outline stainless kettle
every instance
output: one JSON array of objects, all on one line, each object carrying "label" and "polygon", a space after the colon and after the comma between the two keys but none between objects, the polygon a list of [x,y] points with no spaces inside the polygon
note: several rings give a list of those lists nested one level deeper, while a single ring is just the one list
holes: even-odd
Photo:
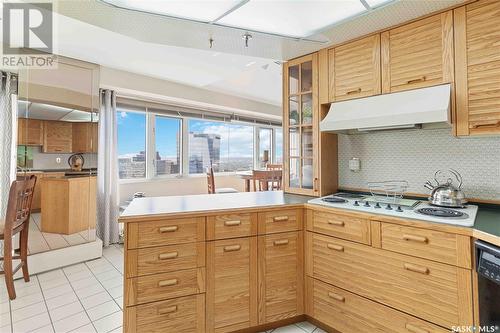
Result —
[{"label": "stainless kettle", "polygon": [[445,207],[460,208],[465,207],[467,201],[464,193],[461,189],[463,181],[462,177],[456,170],[450,169],[449,173],[455,177],[459,184],[458,187],[454,186],[452,178],[448,178],[445,184],[438,182],[438,177],[444,174],[442,170],[438,170],[435,174],[434,179],[437,185],[435,186],[429,181],[426,182],[425,187],[431,190],[431,193],[429,197],[429,202],[433,205]]}]

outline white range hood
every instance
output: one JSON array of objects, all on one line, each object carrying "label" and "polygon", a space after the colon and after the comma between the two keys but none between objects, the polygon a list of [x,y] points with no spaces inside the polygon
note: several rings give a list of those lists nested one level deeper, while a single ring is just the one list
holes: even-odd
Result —
[{"label": "white range hood", "polygon": [[430,124],[449,127],[451,123],[450,118],[450,100],[451,88],[450,84],[437,86],[369,97],[346,101],[332,103],[328,115],[320,122],[320,130],[334,132],[352,132],[352,130],[365,131],[411,128]]}]

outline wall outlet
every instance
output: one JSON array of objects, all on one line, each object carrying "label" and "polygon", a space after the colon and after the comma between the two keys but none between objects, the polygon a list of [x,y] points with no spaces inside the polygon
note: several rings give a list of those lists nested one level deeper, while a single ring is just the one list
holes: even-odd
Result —
[{"label": "wall outlet", "polygon": [[59,164],[61,163],[61,158],[59,157],[56,158],[56,163]]},{"label": "wall outlet", "polygon": [[359,172],[360,170],[360,159],[358,158],[351,158],[349,161],[349,170],[351,170],[353,172]]}]

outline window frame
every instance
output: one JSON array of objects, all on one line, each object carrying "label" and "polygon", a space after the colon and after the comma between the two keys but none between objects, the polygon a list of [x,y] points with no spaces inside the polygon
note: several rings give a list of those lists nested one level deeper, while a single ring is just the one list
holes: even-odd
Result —
[{"label": "window frame", "polygon": [[[192,120],[221,123],[229,125],[239,125],[240,123],[209,119],[182,116],[166,115],[159,112],[150,111],[146,106],[143,110],[117,110],[117,112],[144,113],[146,118],[145,144],[146,168],[145,177],[139,178],[126,178],[118,180],[120,184],[148,182],[182,178],[201,177],[206,177],[205,173],[195,174],[189,173],[189,121]],[[154,162],[156,146],[156,116],[180,120],[179,150],[180,156],[179,174],[159,175],[156,174],[156,160]],[[252,168],[255,169],[259,168],[260,145],[259,138],[259,131],[262,129],[271,130],[271,153],[270,151],[271,160],[269,163],[275,164],[277,160],[276,151],[276,130],[284,128],[278,126],[255,124],[242,122],[241,125],[253,127],[253,163]],[[231,171],[229,172],[216,172],[217,175],[234,175],[243,171]]]}]

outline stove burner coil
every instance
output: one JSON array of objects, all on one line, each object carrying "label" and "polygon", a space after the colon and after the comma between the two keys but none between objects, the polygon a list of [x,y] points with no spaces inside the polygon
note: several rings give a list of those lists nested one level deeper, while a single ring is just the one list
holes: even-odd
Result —
[{"label": "stove burner coil", "polygon": [[439,217],[448,218],[467,218],[468,216],[467,214],[456,210],[444,208],[434,208],[426,207],[428,208],[423,208],[417,209],[417,212],[424,215]]},{"label": "stove burner coil", "polygon": [[329,203],[345,203],[348,201],[346,200],[341,198],[335,197],[324,197],[326,198],[322,198],[322,201]]}]

